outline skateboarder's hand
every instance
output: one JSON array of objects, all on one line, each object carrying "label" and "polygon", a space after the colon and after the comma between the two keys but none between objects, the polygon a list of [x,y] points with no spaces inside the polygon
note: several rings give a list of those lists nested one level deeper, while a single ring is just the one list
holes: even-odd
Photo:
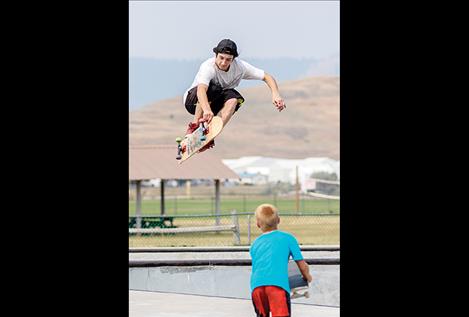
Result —
[{"label": "skateboarder's hand", "polygon": [[212,119],[214,115],[212,111],[204,111],[203,114],[203,118],[207,123],[211,123],[210,122]]},{"label": "skateboarder's hand", "polygon": [[312,275],[310,274],[308,274],[307,279],[306,279],[308,283],[311,283],[312,281]]},{"label": "skateboarder's hand", "polygon": [[276,106],[279,111],[279,112],[286,108],[286,105],[283,99],[280,95],[274,95],[272,99],[273,104]]}]

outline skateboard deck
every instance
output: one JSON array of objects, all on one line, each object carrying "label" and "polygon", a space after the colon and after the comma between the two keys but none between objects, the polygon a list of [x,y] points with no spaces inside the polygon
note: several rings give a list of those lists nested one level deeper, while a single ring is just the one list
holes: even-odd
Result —
[{"label": "skateboard deck", "polygon": [[302,297],[309,298],[309,285],[307,281],[303,277],[295,261],[289,261],[288,267],[288,271],[289,283],[291,291],[291,299]]},{"label": "skateboard deck", "polygon": [[[178,153],[176,159],[179,160],[179,164],[181,164],[188,159],[197,153],[202,148],[216,137],[222,131],[223,127],[223,122],[221,118],[217,116],[214,116],[211,121],[208,125],[202,124],[195,130],[190,134],[185,136],[184,139],[180,138],[177,138],[176,141],[178,144]],[[203,130],[207,129],[207,131]]]}]

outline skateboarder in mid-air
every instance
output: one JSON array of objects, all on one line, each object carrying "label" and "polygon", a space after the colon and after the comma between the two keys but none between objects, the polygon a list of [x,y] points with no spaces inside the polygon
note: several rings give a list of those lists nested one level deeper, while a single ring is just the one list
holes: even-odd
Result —
[{"label": "skateboarder in mid-air", "polygon": [[[237,58],[238,54],[236,43],[229,39],[222,39],[213,50],[215,57],[210,58],[202,63],[196,76],[190,88],[184,93],[183,102],[188,112],[194,115],[193,120],[188,125],[186,135],[191,133],[198,128],[199,122],[203,121],[209,123],[214,115],[221,117],[224,127],[244,101],[243,96],[235,89],[240,83],[242,79],[261,80],[267,84],[272,93],[272,102],[279,111],[282,111],[286,106],[283,99],[280,94],[276,81],[272,76],[260,69],[255,67],[244,61]],[[214,142],[211,141],[199,151],[203,151],[214,146]]]},{"label": "skateboarder in mid-air", "polygon": [[301,253],[300,248],[296,239],[292,234],[278,230],[278,225],[280,221],[277,208],[269,204],[263,204],[258,206],[255,212],[257,225],[261,230],[264,233],[256,239],[250,248],[250,255],[252,259],[251,288],[251,294],[252,300],[257,317],[268,317],[271,311],[273,316],[280,317],[291,317],[290,291],[288,268],[289,257],[291,256],[296,263],[304,279],[310,284],[313,278],[309,272],[309,268]]}]

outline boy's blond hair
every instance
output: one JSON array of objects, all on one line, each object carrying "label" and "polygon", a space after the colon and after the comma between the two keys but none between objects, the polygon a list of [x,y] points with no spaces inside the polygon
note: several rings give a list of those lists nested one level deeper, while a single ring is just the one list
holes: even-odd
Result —
[{"label": "boy's blond hair", "polygon": [[257,207],[255,211],[255,215],[259,225],[260,225],[261,230],[265,230],[274,229],[277,227],[279,218],[278,209],[274,206],[270,204],[262,204]]}]

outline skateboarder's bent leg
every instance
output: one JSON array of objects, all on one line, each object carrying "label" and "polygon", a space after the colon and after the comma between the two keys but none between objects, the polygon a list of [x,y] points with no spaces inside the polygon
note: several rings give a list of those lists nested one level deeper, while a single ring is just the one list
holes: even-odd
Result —
[{"label": "skateboarder's bent leg", "polygon": [[198,102],[195,105],[194,115],[193,119],[189,124],[187,129],[186,134],[187,135],[191,133],[196,130],[199,125],[199,120],[201,120],[203,116],[203,112],[202,108]]},{"label": "skateboarder's bent leg", "polygon": [[235,111],[238,104],[238,102],[237,98],[232,98],[227,100],[224,104],[223,108],[221,109],[217,115],[221,118],[223,122],[223,126],[227,126],[226,125],[231,118]]},{"label": "skateboarder's bent leg", "polygon": [[[224,104],[222,108],[217,114],[222,120],[223,122],[223,126],[226,126],[227,123],[230,119],[234,113],[238,104],[238,99],[236,98],[232,98],[227,100]],[[211,142],[210,142],[199,151],[202,152],[208,149],[213,147],[215,144],[213,139]]]}]

